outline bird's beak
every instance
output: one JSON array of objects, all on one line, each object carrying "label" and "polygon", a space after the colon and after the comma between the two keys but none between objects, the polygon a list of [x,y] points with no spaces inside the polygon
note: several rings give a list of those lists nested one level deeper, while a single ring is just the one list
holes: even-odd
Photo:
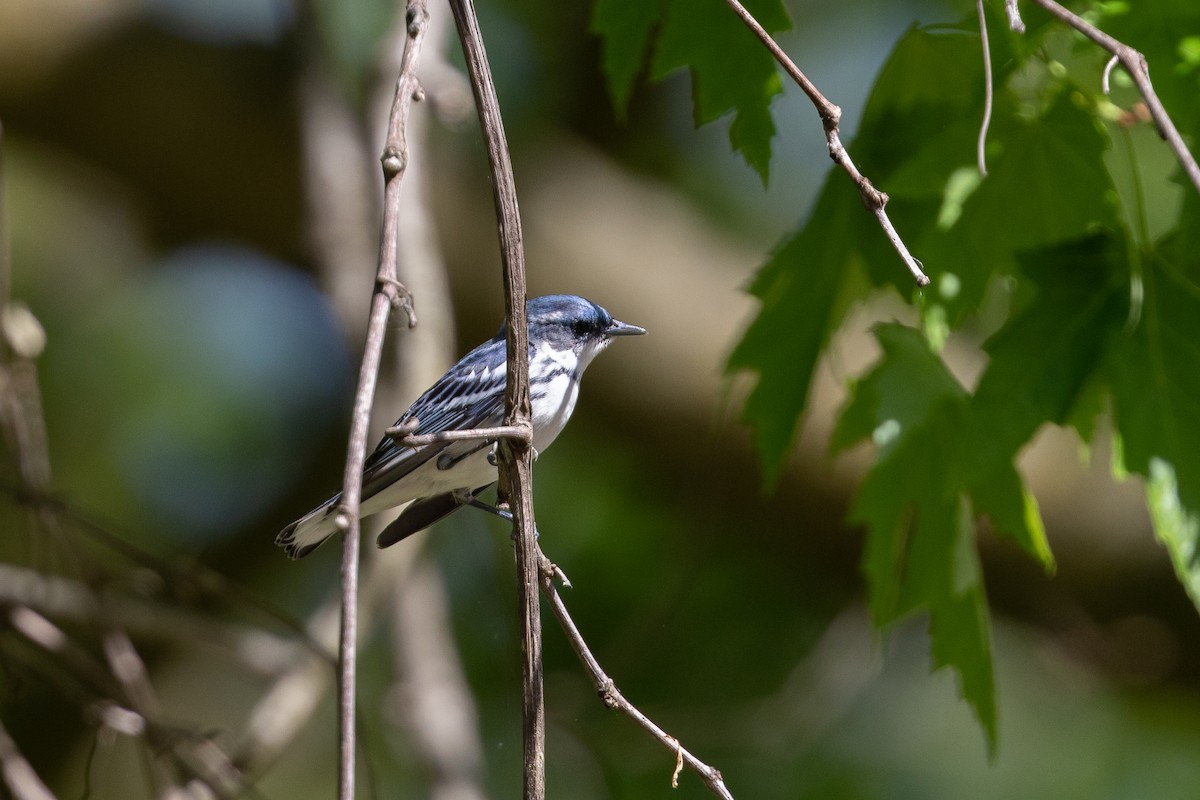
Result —
[{"label": "bird's beak", "polygon": [[642,335],[647,333],[646,329],[638,326],[622,322],[614,319],[605,331],[606,335],[611,337],[618,336]]}]

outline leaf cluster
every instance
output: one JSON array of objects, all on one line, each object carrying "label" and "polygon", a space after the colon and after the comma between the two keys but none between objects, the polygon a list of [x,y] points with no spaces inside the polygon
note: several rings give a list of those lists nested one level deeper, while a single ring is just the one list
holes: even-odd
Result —
[{"label": "leaf cluster", "polygon": [[[1000,2],[988,9],[995,97],[985,178],[975,168],[975,147],[985,98],[979,31],[973,17],[962,24],[910,29],[901,37],[873,85],[851,153],[865,175],[890,195],[889,213],[909,248],[921,258],[934,283],[911,297],[919,327],[885,323],[874,330],[883,354],[868,374],[853,383],[832,441],[835,451],[869,440],[877,453],[853,503],[852,518],[867,531],[863,564],[873,616],[880,627],[915,613],[928,613],[934,661],[957,671],[962,690],[994,745],[996,721],[988,610],[976,546],[977,524],[984,517],[1049,570],[1054,564],[1035,499],[1014,464],[1021,450],[1044,424],[1070,426],[1090,442],[1100,410],[1111,413],[1119,469],[1145,477],[1150,514],[1185,586],[1200,603],[1200,570],[1195,561],[1200,500],[1200,200],[1191,186],[1161,167],[1164,146],[1138,114],[1139,96],[1118,70],[1113,95],[1102,94],[1100,77],[1107,54],[1025,3],[1026,34],[1008,32]],[[748,288],[762,307],[731,355],[728,367],[756,378],[742,415],[753,433],[769,483],[780,475],[803,417],[817,361],[853,307],[886,292],[910,293],[907,275],[845,174],[832,171],[807,218],[779,242]],[[685,64],[692,70],[698,123],[733,110],[730,140],[765,179],[772,132],[769,106],[779,87],[774,69],[721,0],[695,1],[696,14],[679,14],[680,3],[598,0],[593,27],[604,37],[605,66],[618,107],[626,101],[656,25],[661,29],[650,63],[652,79]],[[1184,31],[1200,29],[1200,8],[1164,0],[1132,8],[1106,3],[1091,19],[1146,54],[1158,92],[1186,138],[1200,141],[1200,60]],[[976,386],[964,386],[950,373],[940,352],[946,337],[986,333],[987,365]],[[769,31],[788,24],[781,4],[764,0],[751,6]]]}]

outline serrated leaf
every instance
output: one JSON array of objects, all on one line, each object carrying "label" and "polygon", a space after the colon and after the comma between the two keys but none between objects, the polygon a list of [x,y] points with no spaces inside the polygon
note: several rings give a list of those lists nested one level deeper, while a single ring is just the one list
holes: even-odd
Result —
[{"label": "serrated leaf", "polygon": [[[736,113],[730,130],[731,143],[757,171],[765,184],[768,178],[770,143],[775,131],[769,112],[770,101],[783,90],[773,57],[722,0],[670,0],[651,66],[652,77],[659,80],[676,69],[686,67],[692,72],[694,112],[697,125],[709,122],[731,111]],[[789,28],[791,23],[785,8],[779,0],[755,0],[744,4],[766,30],[772,33]]]},{"label": "serrated leaf", "polygon": [[1117,337],[1111,352],[1110,376],[1112,381],[1116,425],[1122,439],[1126,468],[1148,477],[1152,459],[1159,458],[1171,465],[1177,478],[1180,500],[1191,514],[1200,509],[1200,290],[1194,281],[1157,260],[1145,270],[1142,281],[1144,288],[1138,323],[1135,329]]},{"label": "serrated leaf", "polygon": [[883,356],[871,372],[856,385],[850,401],[841,413],[831,439],[831,448],[835,453],[860,440],[874,437],[881,427],[890,422],[895,422],[895,433],[875,443],[885,449],[899,442],[928,421],[931,405],[943,404],[964,406],[967,393],[932,352],[923,337],[913,329],[893,324],[880,324],[873,330],[883,350]]},{"label": "serrated leaf", "polygon": [[847,201],[847,195],[856,198],[852,185],[831,174],[810,219],[803,229],[783,241],[753,281],[749,290],[762,301],[762,308],[731,354],[727,367],[730,371],[745,370],[757,373],[757,381],[743,408],[742,419],[751,427],[768,486],[775,482],[783,466],[804,409],[819,354],[841,320],[839,293],[853,266],[854,254],[847,234],[850,214],[861,214],[861,204],[856,212]]},{"label": "serrated leaf", "polygon": [[973,535],[973,510],[962,480],[970,473],[962,467],[968,455],[958,445],[969,407],[969,397],[917,331],[898,325],[880,325],[874,330],[885,353],[874,369],[855,387],[854,395],[841,417],[834,441],[842,446],[869,436],[879,444],[878,459],[859,488],[850,518],[866,526],[868,534],[863,559],[873,617],[880,626],[917,611],[928,611],[935,664],[956,670],[964,697],[975,710],[991,746],[995,740],[995,699],[986,609]]},{"label": "serrated leaf", "polygon": [[653,27],[661,17],[665,5],[659,0],[595,0],[589,29],[602,38],[602,68],[606,76],[615,111],[620,118],[624,117],[636,78],[644,64]]},{"label": "serrated leaf", "polygon": [[[978,128],[975,110],[982,110],[982,68],[978,36],[950,29],[934,30],[913,26],[899,39],[877,76],[862,113],[862,119],[852,150],[861,167],[880,188],[895,196],[937,195],[952,170],[974,159],[974,133]],[[893,179],[896,170],[904,169],[903,178]],[[906,166],[915,159],[920,169],[910,169]]]},{"label": "serrated leaf", "polygon": [[1036,498],[1024,485],[1010,459],[975,482],[970,491],[978,513],[989,518],[995,531],[1012,539],[1049,573],[1056,567]]},{"label": "serrated leaf", "polygon": [[990,360],[973,395],[971,441],[981,467],[987,472],[1012,461],[1017,452],[1044,423],[1065,423],[1083,392],[1086,383],[1099,367],[1110,331],[1124,324],[1128,289],[1120,284],[1124,245],[1103,235],[1027,253],[1021,257],[1021,275],[1035,287],[1035,298],[985,345]]},{"label": "serrated leaf", "polygon": [[1114,335],[1109,355],[1108,374],[1112,385],[1114,421],[1120,444],[1121,468],[1147,477],[1147,500],[1157,537],[1167,548],[1180,579],[1200,609],[1197,586],[1200,570],[1195,559],[1200,511],[1200,281],[1200,252],[1180,246],[1187,238],[1179,235],[1166,242],[1163,250],[1148,257],[1140,279],[1140,302],[1134,305],[1132,316],[1136,324]]},{"label": "serrated leaf", "polygon": [[1113,185],[1102,160],[1109,138],[1091,114],[1074,103],[1070,92],[1062,92],[1042,117],[1027,122],[1015,113],[1012,96],[1002,92],[997,98],[997,113],[991,136],[999,152],[989,160],[989,174],[965,200],[951,227],[942,234],[932,235],[921,244],[930,272],[951,272],[960,278],[960,290],[955,300],[956,318],[977,307],[989,282],[996,275],[1013,274],[1017,267],[1017,252],[1078,240],[1099,230],[1120,230]]},{"label": "serrated leaf", "polygon": [[994,755],[997,742],[997,729],[994,674],[991,653],[991,641],[986,598],[981,584],[975,584],[966,591],[946,596],[931,610],[929,628],[935,667],[951,666],[959,677],[961,694],[972,706],[986,735],[989,752]]},{"label": "serrated leaf", "polygon": [[1156,536],[1167,550],[1178,578],[1187,591],[1194,605],[1200,608],[1200,520],[1195,512],[1187,510],[1179,501],[1178,486],[1174,471],[1167,462],[1156,458],[1150,462],[1150,475],[1146,484],[1147,502]]}]

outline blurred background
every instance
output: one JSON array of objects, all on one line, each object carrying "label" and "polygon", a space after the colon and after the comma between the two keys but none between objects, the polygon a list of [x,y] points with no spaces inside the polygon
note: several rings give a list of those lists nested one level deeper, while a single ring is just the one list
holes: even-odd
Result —
[{"label": "blurred background", "polygon": [[[0,0],[0,105],[12,299],[28,307],[47,335],[36,369],[59,521],[51,525],[20,503],[14,441],[6,439],[0,546],[0,721],[57,797],[160,797],[163,787],[236,766],[228,795],[328,798],[335,787],[335,727],[328,648],[340,552],[331,545],[294,564],[271,542],[279,528],[326,498],[341,481],[347,426],[377,250],[380,142],[397,59],[391,2],[361,0]],[[693,130],[688,76],[638,88],[623,121],[612,110],[585,4],[504,1],[479,8],[514,154],[531,293],[582,293],[651,335],[619,342],[591,368],[573,423],[535,467],[541,546],[575,583],[564,596],[598,659],[628,698],[722,774],[737,798],[1193,797],[1200,782],[1200,622],[1152,535],[1138,484],[1112,482],[1104,442],[1086,455],[1072,434],[1044,430],[1022,460],[1045,517],[1059,569],[1050,577],[1004,540],[981,541],[994,625],[1000,720],[995,758],[947,672],[931,674],[923,619],[876,634],[863,607],[858,532],[842,523],[867,451],[829,459],[826,439],[846,383],[875,359],[869,324],[913,314],[894,297],[858,311],[824,362],[792,465],[777,488],[766,493],[737,410],[744,387],[724,375],[724,362],[755,309],[742,290],[775,241],[802,220],[830,164],[816,113],[791,85],[774,105],[778,130],[769,188],[728,149],[726,121]],[[503,523],[468,511],[395,549],[365,553],[360,707],[363,791],[385,796],[519,797],[521,764],[519,654],[511,547]],[[435,1],[420,70],[428,101],[414,106],[401,277],[414,291],[421,324],[412,333],[394,319],[374,436],[458,356],[496,331],[503,306],[489,176],[446,7]],[[545,634],[549,794],[573,798],[707,797],[694,774],[670,790],[674,757],[601,703],[549,615]],[[891,44],[913,23],[956,22],[974,10],[967,2],[791,0],[795,28],[779,40],[843,114],[846,139]],[[152,731],[126,731],[107,703],[103,661],[114,663],[125,640],[149,675],[118,687],[137,699]],[[955,341],[947,354],[969,382],[982,366],[978,342]]]}]

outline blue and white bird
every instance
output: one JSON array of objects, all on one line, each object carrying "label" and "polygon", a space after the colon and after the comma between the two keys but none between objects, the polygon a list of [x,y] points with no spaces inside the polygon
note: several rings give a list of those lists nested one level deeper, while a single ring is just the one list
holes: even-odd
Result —
[{"label": "blue and white bird", "polygon": [[[383,438],[364,465],[360,514],[364,517],[409,503],[407,509],[378,536],[377,545],[384,548],[425,528],[463,506],[498,479],[494,441],[467,440],[409,447],[389,436]],[[533,446],[535,454],[544,452],[559,434],[575,409],[582,374],[594,357],[609,345],[614,337],[645,334],[643,328],[616,320],[603,307],[576,295],[548,295],[527,301]],[[408,408],[396,423],[417,435],[503,425],[506,376],[505,326],[491,339],[468,353]],[[336,522],[340,493],[282,530],[275,540],[293,560],[303,557],[339,531]]]}]

